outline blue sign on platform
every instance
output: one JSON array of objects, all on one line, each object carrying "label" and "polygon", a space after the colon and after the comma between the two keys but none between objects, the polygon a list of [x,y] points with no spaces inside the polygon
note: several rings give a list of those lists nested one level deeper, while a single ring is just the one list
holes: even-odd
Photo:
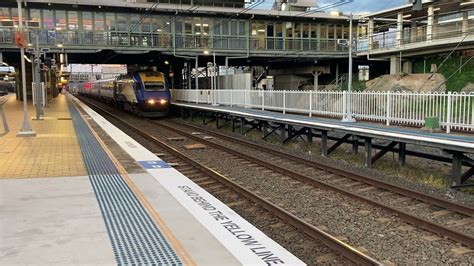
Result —
[{"label": "blue sign on platform", "polygon": [[157,160],[153,161],[139,161],[140,164],[146,169],[157,169],[172,168],[167,163],[162,160]]}]

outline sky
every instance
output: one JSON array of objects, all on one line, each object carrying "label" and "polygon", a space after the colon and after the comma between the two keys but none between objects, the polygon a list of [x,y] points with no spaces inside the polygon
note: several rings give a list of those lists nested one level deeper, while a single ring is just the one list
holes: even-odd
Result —
[{"label": "sky", "polygon": [[[336,11],[341,11],[347,13],[351,13],[358,14],[383,10],[394,7],[406,4],[406,0],[353,0],[352,2],[338,7]],[[319,6],[323,6],[329,4],[338,2],[340,0],[320,0],[316,2],[318,2]],[[265,0],[263,4],[259,7],[267,9],[272,7],[274,0]],[[348,2],[351,0],[345,0]],[[332,9],[328,11],[333,11]]]}]

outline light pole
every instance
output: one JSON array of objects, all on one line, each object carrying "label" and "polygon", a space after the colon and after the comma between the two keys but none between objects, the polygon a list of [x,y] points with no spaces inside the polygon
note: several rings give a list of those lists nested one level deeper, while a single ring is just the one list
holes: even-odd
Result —
[{"label": "light pole", "polygon": [[349,57],[348,84],[348,95],[346,103],[346,112],[343,117],[342,122],[356,122],[356,121],[353,116],[352,111],[352,90],[353,62],[352,58],[353,40],[353,15],[351,12],[349,22]]},{"label": "light pole", "polygon": [[35,85],[35,99],[36,115],[36,119],[34,120],[41,120],[41,115],[45,115],[42,109],[42,102],[43,96],[42,98],[41,79],[41,73],[40,60],[41,52],[39,46],[39,38],[37,34],[36,36],[36,47],[34,55],[34,59],[33,64],[35,64],[35,73],[34,77]]},{"label": "light pole", "polygon": [[[213,65],[212,70],[213,68],[213,73],[212,78],[213,80],[214,102],[212,105],[214,106],[218,106],[219,105],[217,102],[218,99],[217,98],[217,79],[218,73],[215,71],[219,71],[216,65],[216,55],[214,51],[213,53]],[[217,70],[215,69],[217,68]]]},{"label": "light pole", "polygon": [[[17,134],[18,137],[31,137],[36,136],[36,132],[33,131],[29,122],[28,117],[27,95],[26,86],[26,69],[24,59],[25,54],[23,44],[21,44],[20,47],[21,74],[22,76],[22,84],[23,106],[23,114],[24,112],[22,128],[20,130]],[[24,34],[23,29],[23,21],[22,13],[21,0],[17,0],[18,7],[19,25],[19,30],[20,34]]]}]

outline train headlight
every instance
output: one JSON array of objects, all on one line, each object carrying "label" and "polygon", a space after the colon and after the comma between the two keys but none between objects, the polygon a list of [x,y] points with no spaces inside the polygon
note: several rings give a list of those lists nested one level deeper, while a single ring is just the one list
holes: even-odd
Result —
[{"label": "train headlight", "polygon": [[165,104],[168,102],[166,99],[161,99],[160,102],[160,104],[164,105]]},{"label": "train headlight", "polygon": [[153,99],[151,99],[146,102],[151,105],[155,104],[155,100]]}]

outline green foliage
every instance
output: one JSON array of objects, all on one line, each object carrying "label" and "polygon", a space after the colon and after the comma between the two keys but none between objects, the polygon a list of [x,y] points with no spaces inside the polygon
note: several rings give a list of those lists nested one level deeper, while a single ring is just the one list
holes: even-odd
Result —
[{"label": "green foliage", "polygon": [[[438,73],[443,74],[446,79],[453,75],[446,83],[446,91],[459,92],[470,82],[474,82],[474,59],[471,59],[461,70],[461,72],[455,71],[470,58],[468,57],[463,57],[461,63],[461,57],[452,57],[447,60],[441,68],[439,68],[440,64],[444,60],[444,56],[439,58],[432,58],[426,60],[426,73],[429,73],[432,64],[436,64],[438,67]],[[413,69],[414,73],[424,73],[424,60],[414,61]]]}]

